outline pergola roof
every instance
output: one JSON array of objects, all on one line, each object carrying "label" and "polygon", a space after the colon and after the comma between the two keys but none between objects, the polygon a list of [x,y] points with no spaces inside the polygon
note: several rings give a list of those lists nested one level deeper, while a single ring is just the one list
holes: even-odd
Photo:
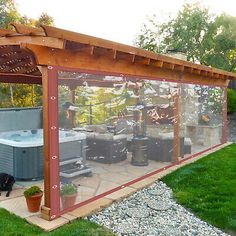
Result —
[{"label": "pergola roof", "polygon": [[92,70],[101,71],[119,74],[126,74],[134,76],[140,76],[153,78],[158,77],[175,81],[190,82],[198,82],[217,85],[225,85],[229,79],[236,79],[236,74],[218,69],[205,66],[173,58],[168,56],[157,54],[138,48],[86,35],[48,26],[41,26],[41,28],[26,27],[20,24],[12,23],[14,30],[0,29],[0,81],[5,82],[14,82],[17,77],[17,82],[36,83],[41,83],[42,78],[39,66],[55,66],[86,70]]}]

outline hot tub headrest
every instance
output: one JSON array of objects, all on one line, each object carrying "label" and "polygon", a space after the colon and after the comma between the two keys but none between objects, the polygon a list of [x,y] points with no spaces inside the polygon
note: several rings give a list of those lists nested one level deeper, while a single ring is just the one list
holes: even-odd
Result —
[{"label": "hot tub headrest", "polygon": [[0,132],[16,130],[38,129],[42,128],[42,107],[38,107],[34,108],[14,108],[0,109]]}]

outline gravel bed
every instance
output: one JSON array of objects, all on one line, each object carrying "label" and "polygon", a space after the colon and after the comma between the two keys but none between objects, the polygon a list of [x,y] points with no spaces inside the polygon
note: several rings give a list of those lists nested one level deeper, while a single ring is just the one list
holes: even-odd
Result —
[{"label": "gravel bed", "polygon": [[198,236],[226,236],[229,235],[203,221],[198,218],[190,212],[180,205],[176,203],[172,196],[172,191],[163,182],[159,181],[148,187],[137,192],[130,197],[120,202],[112,204],[111,206],[98,213],[86,218],[89,220],[95,222],[108,228],[118,235],[123,236]]}]

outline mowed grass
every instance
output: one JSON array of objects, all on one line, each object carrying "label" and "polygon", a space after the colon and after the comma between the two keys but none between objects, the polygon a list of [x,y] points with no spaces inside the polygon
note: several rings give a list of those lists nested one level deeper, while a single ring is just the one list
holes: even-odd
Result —
[{"label": "mowed grass", "polygon": [[24,220],[14,215],[3,209],[0,209],[0,235],[3,236],[59,236],[114,236],[114,234],[100,226],[94,223],[90,222],[86,220],[76,220],[53,231],[47,233],[35,226],[28,223]]},{"label": "mowed grass", "polygon": [[164,182],[173,190],[174,196],[179,203],[192,211],[196,215],[203,220],[217,227],[234,234],[236,233],[236,144],[232,144],[193,163],[183,167],[172,173],[162,178],[163,183]]}]

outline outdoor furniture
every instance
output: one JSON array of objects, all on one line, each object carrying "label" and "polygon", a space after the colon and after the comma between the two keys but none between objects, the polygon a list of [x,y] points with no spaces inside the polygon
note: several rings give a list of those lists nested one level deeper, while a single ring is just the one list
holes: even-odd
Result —
[{"label": "outdoor furniture", "polygon": [[86,134],[86,143],[87,141],[86,156],[87,160],[90,160],[108,164],[115,163],[119,162],[126,159],[127,157],[127,138],[125,134],[118,134],[110,133],[107,128],[108,127],[104,124],[100,124],[102,125],[90,125],[86,126],[83,132]]},{"label": "outdoor furniture", "polygon": [[[173,154],[174,136],[173,132],[171,133],[162,133],[157,137],[149,137],[148,140],[148,149],[147,147],[148,153],[148,159],[157,160],[155,161],[171,162],[173,158]],[[182,157],[186,154],[190,154],[191,152],[191,147],[192,143],[190,139],[188,138],[180,137],[180,157]]]},{"label": "outdoor furniture", "polygon": [[103,163],[111,164],[112,163],[116,163],[126,159],[127,157],[127,150],[126,146],[127,144],[127,140],[126,136],[122,134],[120,135],[106,134],[92,133],[87,135],[87,148],[86,152],[87,160],[91,160]]}]

